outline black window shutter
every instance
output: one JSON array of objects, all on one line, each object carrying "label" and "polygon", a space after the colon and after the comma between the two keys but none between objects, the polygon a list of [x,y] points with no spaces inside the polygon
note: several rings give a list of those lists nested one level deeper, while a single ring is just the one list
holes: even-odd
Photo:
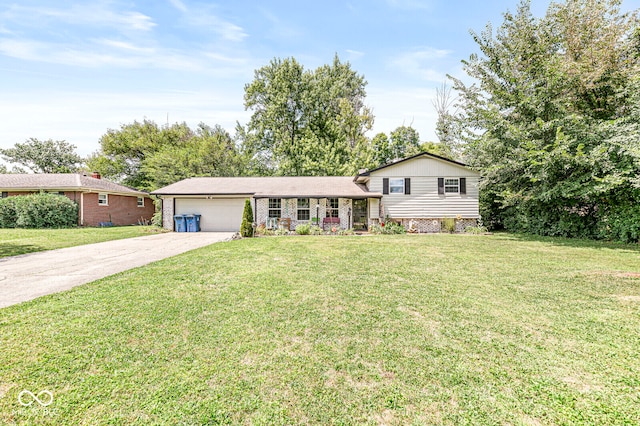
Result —
[{"label": "black window shutter", "polygon": [[389,178],[383,178],[383,194],[389,194]]},{"label": "black window shutter", "polygon": [[410,178],[405,178],[404,181],[404,194],[408,195],[411,194],[410,189]]},{"label": "black window shutter", "polygon": [[438,178],[438,194],[444,194],[444,178]]},{"label": "black window shutter", "polygon": [[460,194],[466,194],[466,178],[460,178],[459,181],[459,188]]}]

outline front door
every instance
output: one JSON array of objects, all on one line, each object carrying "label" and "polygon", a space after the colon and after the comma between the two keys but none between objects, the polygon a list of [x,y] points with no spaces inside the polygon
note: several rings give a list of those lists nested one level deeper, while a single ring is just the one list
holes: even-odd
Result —
[{"label": "front door", "polygon": [[353,218],[353,226],[354,230],[367,230],[368,221],[367,210],[368,212],[367,203],[367,199],[353,199],[353,213],[352,211]]}]

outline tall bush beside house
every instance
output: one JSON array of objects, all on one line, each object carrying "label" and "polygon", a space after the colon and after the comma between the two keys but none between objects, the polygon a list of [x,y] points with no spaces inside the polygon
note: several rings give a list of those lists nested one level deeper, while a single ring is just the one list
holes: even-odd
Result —
[{"label": "tall bush beside house", "polygon": [[253,220],[253,213],[250,201],[248,198],[245,202],[242,221],[240,231],[242,237],[253,237],[253,226],[252,228]]},{"label": "tall bush beside house", "polygon": [[17,215],[16,210],[16,204],[19,197],[8,197],[0,200],[0,228],[15,228]]},{"label": "tall bush beside house", "polygon": [[11,197],[2,200],[0,204],[0,226],[7,228],[55,228],[76,226],[78,219],[78,205],[65,196],[54,194],[42,193]]}]

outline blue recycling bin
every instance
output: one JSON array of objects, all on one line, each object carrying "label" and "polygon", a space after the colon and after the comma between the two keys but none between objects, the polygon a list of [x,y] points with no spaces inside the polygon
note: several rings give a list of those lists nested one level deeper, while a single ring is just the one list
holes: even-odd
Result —
[{"label": "blue recycling bin", "polygon": [[187,232],[185,216],[183,215],[174,215],[175,229],[176,232]]},{"label": "blue recycling bin", "polygon": [[187,232],[199,232],[200,230],[200,219],[201,215],[197,214],[192,214],[188,215],[185,215]]}]

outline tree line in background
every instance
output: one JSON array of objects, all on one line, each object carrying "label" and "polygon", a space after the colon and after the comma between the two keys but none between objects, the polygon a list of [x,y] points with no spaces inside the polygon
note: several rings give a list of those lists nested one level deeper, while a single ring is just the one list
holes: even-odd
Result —
[{"label": "tree line in background", "polygon": [[[99,172],[106,178],[143,190],[153,190],[188,177],[201,176],[261,176],[278,175],[301,176],[328,175],[354,175],[359,169],[369,169],[424,150],[447,156],[452,155],[450,150],[433,142],[421,143],[418,132],[410,126],[402,125],[388,135],[380,133],[371,138],[366,136],[374,121],[372,113],[364,104],[366,81],[335,55],[332,63],[308,71],[293,58],[275,59],[255,72],[255,79],[245,86],[245,107],[253,112],[250,121],[244,126],[238,123],[234,136],[218,125],[211,127],[202,123],[192,130],[185,122],[161,126],[150,120],[136,121],[108,131],[99,141],[100,149],[84,160],[84,169]],[[76,171],[80,169],[82,160],[74,153],[75,147],[63,141],[40,141],[32,139],[11,149],[0,150],[0,154],[7,161],[27,167],[32,172],[44,173]]]},{"label": "tree line in background", "polygon": [[[380,133],[369,139],[366,135],[372,128],[374,116],[366,104],[366,80],[338,58],[314,70],[307,70],[293,58],[275,59],[255,72],[253,81],[245,86],[245,108],[253,112],[246,126],[238,123],[234,137],[219,126],[200,125],[192,130],[185,123],[161,126],[151,121],[134,122],[109,131],[100,139],[100,149],[86,160],[86,168],[100,172],[106,177],[136,188],[152,190],[190,176],[295,175],[348,175],[423,151],[466,162],[481,173],[481,215],[490,228],[537,234],[639,241],[640,233],[640,35],[637,13],[620,13],[621,0],[568,0],[563,3],[552,2],[544,18],[533,17],[528,0],[521,0],[514,14],[509,11],[495,33],[490,23],[481,33],[470,32],[481,51],[463,62],[464,70],[474,83],[450,77],[454,87],[438,87],[434,104],[438,117],[435,129],[439,142],[421,142],[418,133],[410,126],[400,126],[389,134]],[[65,142],[31,140],[0,153],[6,160],[26,166],[34,172],[71,171],[80,166],[78,158]],[[50,154],[58,149],[61,161],[50,161]]]}]

